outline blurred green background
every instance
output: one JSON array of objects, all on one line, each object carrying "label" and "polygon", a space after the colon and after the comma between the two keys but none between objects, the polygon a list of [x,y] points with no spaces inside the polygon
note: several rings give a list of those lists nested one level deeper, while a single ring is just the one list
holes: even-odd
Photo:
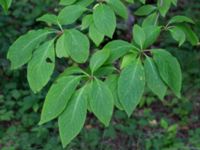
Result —
[{"label": "blurred green background", "polygon": [[[160,38],[158,44],[161,47],[169,50],[178,58],[181,64],[184,78],[183,83],[183,97],[180,99],[175,98],[170,91],[163,102],[159,100],[147,90],[146,94],[143,98],[139,106],[130,119],[126,117],[126,113],[116,110],[110,126],[106,129],[90,113],[84,128],[81,133],[65,150],[200,150],[200,47],[193,47],[187,43],[178,49],[176,42],[172,40],[168,34],[163,34]],[[57,122],[53,121],[43,126],[38,126],[42,104],[48,87],[38,94],[33,94],[28,86],[26,76],[26,66],[16,72],[9,69],[9,63],[6,59],[6,54],[9,46],[17,37],[31,29],[40,28],[46,25],[36,22],[36,18],[47,12],[57,12],[58,1],[46,0],[15,0],[7,15],[0,11],[0,150],[62,150],[61,144],[59,139]],[[200,38],[200,0],[179,0],[178,7],[172,9],[166,19],[169,19],[171,16],[183,14],[194,19],[196,23],[195,31]],[[123,38],[120,31],[115,38]]]}]

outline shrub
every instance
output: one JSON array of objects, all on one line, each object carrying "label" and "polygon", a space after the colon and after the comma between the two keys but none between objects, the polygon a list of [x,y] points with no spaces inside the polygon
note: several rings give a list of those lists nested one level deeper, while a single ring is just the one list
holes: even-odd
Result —
[{"label": "shrub", "polygon": [[[153,46],[162,32],[169,32],[174,40],[178,41],[178,46],[181,46],[185,41],[189,41],[192,45],[196,45],[200,42],[191,27],[195,22],[186,16],[174,16],[163,26],[160,21],[167,13],[172,5],[177,6],[177,0],[159,0],[154,4],[146,4],[145,0],[140,0],[135,2],[132,0],[127,0],[123,2],[119,0],[61,0],[60,3],[64,8],[56,15],[47,13],[36,20],[44,22],[49,26],[43,29],[32,30],[18,38],[9,49],[7,57],[11,62],[11,69],[17,69],[28,63],[27,72],[27,76],[30,87],[34,93],[39,92],[46,86],[54,72],[57,58],[71,60],[73,63],[60,74],[54,82],[48,92],[45,100],[39,124],[43,124],[52,120],[58,118],[59,130],[62,143],[64,147],[80,132],[86,119],[87,111],[91,112],[106,126],[108,126],[112,116],[114,106],[125,112],[130,116],[140,101],[146,86],[160,99],[163,100],[168,88],[179,98],[181,97],[182,76],[181,72],[181,68],[176,58],[162,47],[158,48]],[[117,21],[123,19],[124,21],[129,20],[132,13],[128,8],[133,5],[140,7],[133,13],[138,16],[137,21],[133,26],[131,43],[120,39],[114,40],[113,36],[119,26]]]}]

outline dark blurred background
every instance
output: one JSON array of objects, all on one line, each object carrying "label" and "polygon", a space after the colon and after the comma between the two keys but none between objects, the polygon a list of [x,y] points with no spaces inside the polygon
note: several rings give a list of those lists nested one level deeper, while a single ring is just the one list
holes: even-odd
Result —
[{"label": "dark blurred background", "polygon": [[[183,97],[178,99],[169,91],[164,101],[159,100],[147,90],[146,94],[143,98],[139,106],[130,119],[126,117],[126,113],[116,110],[110,126],[105,128],[90,114],[84,128],[81,133],[69,146],[66,150],[200,150],[200,46],[192,47],[188,42],[178,49],[177,44],[168,34],[163,34],[159,39],[157,45],[170,51],[178,58],[181,64],[183,72]],[[35,29],[46,26],[42,23],[35,22],[36,18],[47,12],[57,12],[58,5],[58,1],[46,0],[15,0],[7,15],[0,11],[0,150],[62,150],[61,144],[59,139],[57,122],[53,121],[45,125],[41,126],[37,125],[40,118],[41,109],[48,87],[38,94],[33,94],[30,89],[27,83],[26,72],[26,66],[16,71],[9,70],[9,63],[6,59],[6,55],[9,46],[18,37],[30,29]],[[177,15],[185,15],[192,18],[196,22],[196,26],[193,28],[200,38],[200,0],[179,0],[178,7],[172,9],[164,22],[172,16]],[[116,38],[124,38],[124,32],[117,32]],[[130,34],[125,28],[125,34]]]}]

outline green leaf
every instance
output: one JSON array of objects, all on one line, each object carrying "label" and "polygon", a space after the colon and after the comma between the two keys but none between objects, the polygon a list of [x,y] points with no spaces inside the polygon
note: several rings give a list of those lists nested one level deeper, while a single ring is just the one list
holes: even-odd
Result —
[{"label": "green leaf", "polygon": [[136,10],[135,15],[141,16],[145,16],[150,14],[151,13],[155,10],[156,10],[156,7],[152,5],[151,5],[147,4],[149,5],[144,5],[138,9]]},{"label": "green leaf", "polygon": [[84,16],[82,20],[81,29],[82,30],[83,30],[89,27],[93,22],[93,17],[90,13],[89,15]]},{"label": "green leaf", "polygon": [[97,46],[99,46],[103,40],[104,38],[104,34],[103,34],[97,30],[97,29],[94,23],[92,23],[91,25],[90,23],[89,32],[89,36],[95,44]]},{"label": "green leaf", "polygon": [[123,107],[128,115],[129,116],[131,115],[133,111],[139,103],[143,94],[145,85],[145,74],[144,69],[140,60],[139,59],[135,59],[132,63],[123,69],[120,75],[118,83],[118,93],[120,101]]},{"label": "green leaf", "polygon": [[72,67],[68,67],[63,71],[65,72],[62,72],[59,76],[59,78],[66,76],[73,75],[84,75],[85,72],[80,68],[77,66],[70,66]]},{"label": "green leaf", "polygon": [[117,69],[113,66],[104,66],[100,68],[95,72],[94,71],[94,76],[99,77],[100,78],[105,77],[114,73]]},{"label": "green leaf", "polygon": [[130,64],[134,61],[138,54],[138,52],[133,53],[129,54],[128,54],[123,57],[120,67],[122,69],[129,65]]},{"label": "green leaf", "polygon": [[[147,26],[143,27],[143,31],[144,29],[146,39],[144,44],[144,48],[146,48],[150,46],[156,41],[159,36],[161,31],[161,27],[155,26],[149,25],[151,26]],[[150,31],[152,32],[149,32]]]},{"label": "green leaf", "polygon": [[37,19],[37,21],[41,21],[51,25],[52,24],[57,25],[58,21],[58,19],[56,15],[52,14],[46,14],[42,16]]},{"label": "green leaf", "polygon": [[97,70],[105,63],[109,56],[110,52],[110,51],[106,49],[102,49],[104,50],[99,50],[94,54],[92,56],[90,62],[90,68],[92,72],[93,73]]},{"label": "green leaf", "polygon": [[177,27],[178,27],[183,31],[184,31],[185,34],[187,39],[193,46],[198,45],[199,41],[199,39],[195,32],[188,26],[186,25],[177,25]]},{"label": "green leaf", "polygon": [[178,6],[177,5],[178,0],[171,0],[171,2],[174,6]]},{"label": "green leaf", "polygon": [[110,52],[110,57],[109,57],[107,62],[110,63],[111,63],[123,56],[131,50],[133,50],[137,51],[137,48],[135,47],[131,44],[125,41],[121,40],[114,40],[110,42],[106,45],[105,45],[103,49],[108,49]]},{"label": "green leaf", "polygon": [[119,79],[118,75],[109,75],[106,79],[105,83],[107,84],[112,93],[115,105],[118,109],[123,110],[122,104],[120,103],[118,95],[118,90],[117,92],[118,86],[118,77]]},{"label": "green leaf", "polygon": [[113,9],[117,14],[125,19],[128,19],[128,11],[125,5],[119,0],[106,0],[110,7],[113,8]]},{"label": "green leaf", "polygon": [[151,26],[156,26],[158,23],[159,14],[155,12],[155,13],[152,14],[148,16],[143,20],[142,27]]},{"label": "green leaf", "polygon": [[167,88],[165,84],[162,80],[158,72],[157,67],[154,62],[153,59],[147,56],[144,63],[145,72],[147,85],[152,91],[154,93],[155,93],[162,101],[166,93]]},{"label": "green leaf", "polygon": [[74,4],[77,0],[60,0],[60,3],[58,4],[63,5],[70,5]]},{"label": "green leaf", "polygon": [[165,50],[164,50],[157,49],[152,51],[153,53],[153,59],[154,59],[159,71],[160,75],[163,80],[172,90],[176,95],[178,97],[182,96],[181,95],[182,77],[181,69],[180,65],[175,57],[173,57],[170,53]]},{"label": "green leaf", "polygon": [[47,94],[42,111],[41,118],[40,122],[39,123],[40,125],[50,121],[50,120],[54,119],[60,115],[64,110],[66,108],[67,104],[79,83],[81,78],[80,76],[76,77],[77,76],[61,76],[63,77],[59,77],[51,87]]},{"label": "green leaf", "polygon": [[97,79],[94,79],[91,84],[89,101],[91,108],[92,111],[99,120],[106,126],[108,126],[112,116],[113,111],[114,103],[113,97],[111,92],[107,85],[103,82]]},{"label": "green leaf", "polygon": [[147,3],[146,2],[146,0],[138,0],[143,4]]},{"label": "green leaf", "polygon": [[169,29],[169,30],[171,34],[174,39],[175,40],[179,42],[179,46],[180,46],[185,42],[186,38],[186,36],[183,30],[181,30],[181,28],[175,26],[175,27]]},{"label": "green leaf", "polygon": [[49,81],[54,69],[55,65],[55,61],[54,44],[54,40],[50,40],[52,41],[48,41],[43,44],[34,52],[33,57],[29,63],[28,62],[27,75],[28,81],[30,86],[34,93],[35,92],[39,92],[48,82]]},{"label": "green leaf", "polygon": [[71,6],[66,6],[65,8],[61,10],[58,16],[58,19],[61,24],[66,25],[74,23],[83,13],[85,10],[86,12],[86,8],[80,5],[69,5]]},{"label": "green leaf", "polygon": [[7,12],[9,7],[11,6],[12,0],[0,0],[0,4],[4,10],[6,12]]},{"label": "green leaf", "polygon": [[93,18],[95,26],[96,26],[98,31],[105,35],[106,35],[111,38],[112,38],[113,35],[116,27],[116,18],[114,13],[112,9],[108,6],[104,4],[99,4],[94,10],[93,14]]},{"label": "green leaf", "polygon": [[184,22],[194,24],[194,21],[191,19],[185,16],[173,16],[175,17],[171,18],[168,24],[179,23],[183,23]]},{"label": "green leaf", "polygon": [[134,25],[133,30],[133,36],[135,42],[137,42],[135,43],[139,45],[142,50],[144,46],[144,44],[146,39],[144,29],[143,31],[143,27],[142,29],[139,25],[135,24],[137,25]]},{"label": "green leaf", "polygon": [[163,17],[165,17],[170,8],[171,4],[171,1],[169,0],[158,0],[157,3],[158,8],[160,13]]},{"label": "green leaf", "polygon": [[65,35],[66,43],[66,48],[69,53],[69,54],[73,60],[74,60],[79,63],[85,63],[89,56],[89,47],[90,47],[88,38],[84,34],[77,30],[73,29],[70,30],[67,30]]},{"label": "green leaf", "polygon": [[65,34],[67,34],[65,31],[58,39],[56,43],[56,54],[58,58],[67,57],[70,55],[68,54],[69,52],[68,53],[66,46],[67,48],[66,43],[67,43],[65,38]]},{"label": "green leaf", "polygon": [[52,33],[52,32],[45,30],[33,30],[22,36],[17,39],[10,47],[8,52],[7,57],[11,62],[11,67],[12,69],[16,69],[27,63],[31,58],[34,50],[41,42],[45,40],[48,34]]},{"label": "green leaf", "polygon": [[86,119],[87,109],[87,96],[86,92],[85,87],[84,87],[77,91],[71,99],[65,110],[60,116],[58,120],[59,130],[60,135],[63,147],[66,147],[79,133],[83,127]]},{"label": "green leaf", "polygon": [[129,3],[134,3],[134,0],[124,0]]},{"label": "green leaf", "polygon": [[80,5],[86,7],[87,7],[93,3],[95,1],[93,0],[80,0],[76,2],[76,5]]}]

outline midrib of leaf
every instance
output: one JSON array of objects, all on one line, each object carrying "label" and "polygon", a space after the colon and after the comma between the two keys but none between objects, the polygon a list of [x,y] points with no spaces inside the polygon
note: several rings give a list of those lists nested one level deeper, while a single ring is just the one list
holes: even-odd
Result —
[{"label": "midrib of leaf", "polygon": [[[61,91],[59,96],[57,98],[58,100],[63,96],[65,92],[64,92],[68,87],[69,86],[65,86]],[[73,78],[68,84],[70,85],[73,81],[77,79],[78,78]],[[63,108],[67,108],[66,107],[68,103],[66,103],[64,107],[63,105]],[[59,113],[61,113],[65,110],[63,109],[64,110]],[[56,92],[54,95],[55,97]],[[63,77],[66,78],[68,77]]]},{"label": "midrib of leaf", "polygon": [[73,46],[74,44],[79,45],[78,41],[76,39],[72,33],[70,32],[69,31],[70,37],[71,35],[73,42],[74,40],[74,43]]},{"label": "midrib of leaf", "polygon": [[[45,50],[45,54],[44,52],[43,55],[41,59],[40,60],[38,66],[39,64],[39,67],[33,68],[32,69],[32,70],[35,69],[37,70],[37,73],[40,68],[46,55],[47,55],[48,50],[52,45],[54,40],[52,41],[51,41]],[[40,75],[43,76],[42,78],[44,78],[44,77],[43,74]]]},{"label": "midrib of leaf", "polygon": [[156,19],[154,23],[155,27],[156,26],[159,18],[159,13],[157,13]]},{"label": "midrib of leaf", "polygon": [[[98,65],[98,62],[96,60],[93,66],[93,68],[97,67],[96,66],[97,63]],[[92,73],[94,73],[94,69],[93,70],[92,68]]]},{"label": "midrib of leaf", "polygon": [[[64,92],[68,86],[66,86],[61,90],[61,94],[59,95],[58,99],[60,99],[60,97],[62,97],[64,93]],[[75,80],[79,78],[73,78],[69,83],[69,86]],[[80,77],[79,77],[80,78]]]},{"label": "midrib of leaf", "polygon": [[[138,58],[136,65],[135,63],[136,66],[132,75],[132,77],[129,83],[132,83],[133,79],[134,80],[137,68],[138,68],[139,59]],[[131,92],[128,90],[126,90],[126,94],[125,95],[127,95],[127,93]]]},{"label": "midrib of leaf", "polygon": [[76,100],[72,114],[72,116],[70,120],[71,123],[73,119],[74,121],[75,116],[75,112],[78,106],[79,101],[80,102],[82,94],[84,91],[85,87],[83,87],[78,95],[77,99],[76,97],[77,100]]},{"label": "midrib of leaf", "polygon": [[155,74],[157,74],[157,73],[154,69],[154,67],[152,63],[149,59],[146,60],[149,62],[152,69]]},{"label": "midrib of leaf", "polygon": [[[98,93],[102,93],[102,90],[101,86],[98,81],[99,80],[96,80],[98,88],[99,91],[100,89],[101,92]],[[102,94],[99,95],[102,96]]]},{"label": "midrib of leaf", "polygon": [[143,48],[142,39],[140,39],[140,46],[142,50]]},{"label": "midrib of leaf", "polygon": [[45,50],[45,54],[44,52],[43,55],[40,61],[39,66],[41,66],[43,62],[43,61],[47,55],[48,51],[52,45],[54,41],[53,39],[46,48]]},{"label": "midrib of leaf", "polygon": [[4,0],[6,6],[5,7],[7,10],[8,8],[8,4],[7,0]]},{"label": "midrib of leaf", "polygon": [[[128,48],[130,46],[119,46],[115,49],[118,50],[119,50],[119,49],[127,47]],[[132,47],[132,46],[131,45],[131,47]]]},{"label": "midrib of leaf", "polygon": [[98,60],[96,61],[95,62],[93,66],[92,73],[96,72],[94,70],[95,67],[96,69],[96,67],[99,62]]},{"label": "midrib of leaf", "polygon": [[[103,4],[101,4],[102,10],[102,14],[104,15],[101,15],[105,17],[106,16],[105,12],[103,8]],[[107,22],[106,21],[105,23],[106,29],[108,26]]]},{"label": "midrib of leaf", "polygon": [[39,36],[35,38],[22,48],[23,52],[24,50],[25,49],[29,46],[34,42],[43,36],[48,35],[46,34],[55,33],[53,32],[44,32],[46,33],[42,34]]}]

